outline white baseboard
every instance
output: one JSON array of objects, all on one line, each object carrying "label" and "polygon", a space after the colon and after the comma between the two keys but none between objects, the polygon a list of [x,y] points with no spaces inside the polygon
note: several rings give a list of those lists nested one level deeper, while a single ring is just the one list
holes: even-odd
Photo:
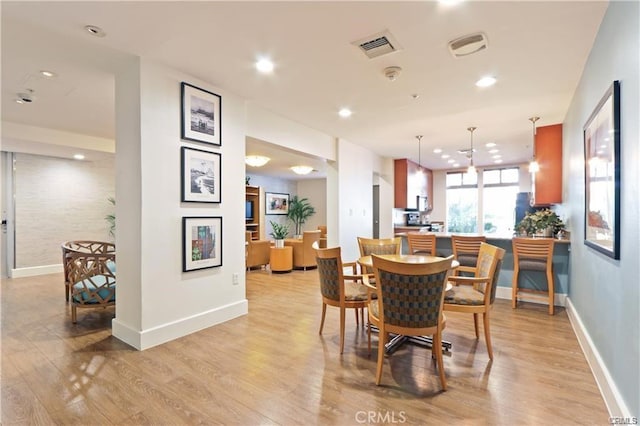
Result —
[{"label": "white baseboard", "polygon": [[52,264],[54,265],[49,265],[30,267],[11,269],[10,278],[20,278],[34,276],[63,272],[63,268],[62,264]]},{"label": "white baseboard", "polygon": [[[512,300],[512,287],[504,287],[498,286],[496,290],[496,298],[503,299]],[[567,294],[555,293],[554,298],[554,306],[565,306]],[[518,299],[522,301],[541,304],[547,304],[542,301],[538,299],[531,297],[531,298],[525,293],[520,293]]]},{"label": "white baseboard", "polygon": [[112,332],[113,336],[139,350],[144,350],[198,331],[233,319],[248,313],[248,301],[244,299],[238,302],[217,308],[185,318],[145,330],[136,330],[118,320],[116,309],[116,317],[112,322]]},{"label": "white baseboard", "polygon": [[566,299],[566,310],[571,324],[587,361],[591,369],[595,379],[608,410],[610,416],[615,417],[631,418],[633,416],[626,405],[598,351],[588,333],[580,317],[576,311],[569,298]]}]

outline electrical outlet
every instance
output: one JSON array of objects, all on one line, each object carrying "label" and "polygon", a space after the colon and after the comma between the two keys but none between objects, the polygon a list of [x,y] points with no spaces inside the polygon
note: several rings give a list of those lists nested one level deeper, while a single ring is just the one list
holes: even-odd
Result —
[{"label": "electrical outlet", "polygon": [[232,282],[234,285],[238,285],[239,283],[239,274],[237,273],[233,273],[232,276]]}]

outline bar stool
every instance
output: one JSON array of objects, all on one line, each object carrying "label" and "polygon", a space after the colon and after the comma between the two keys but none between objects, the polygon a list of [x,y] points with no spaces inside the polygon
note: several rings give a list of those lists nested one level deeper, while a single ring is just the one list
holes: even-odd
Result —
[{"label": "bar stool", "polygon": [[459,275],[459,272],[466,272],[474,274],[476,270],[476,265],[481,243],[486,243],[486,237],[482,236],[473,236],[451,235],[451,242],[454,258],[459,262],[460,266],[454,270],[454,275]]},{"label": "bar stool", "polygon": [[407,233],[407,238],[409,249],[409,254],[427,254],[431,256],[436,256],[436,238],[435,234],[422,233],[412,232]]},{"label": "bar stool", "polygon": [[[512,308],[517,308],[517,298],[519,293],[533,293],[532,297],[541,299],[548,303],[549,309],[549,315],[554,315],[554,291],[553,262],[552,262],[554,246],[555,242],[553,238],[513,238],[514,273],[512,283]],[[548,291],[540,290],[520,288],[518,281],[520,270],[528,270],[544,272],[546,273]],[[544,294],[548,292],[548,296]]]}]

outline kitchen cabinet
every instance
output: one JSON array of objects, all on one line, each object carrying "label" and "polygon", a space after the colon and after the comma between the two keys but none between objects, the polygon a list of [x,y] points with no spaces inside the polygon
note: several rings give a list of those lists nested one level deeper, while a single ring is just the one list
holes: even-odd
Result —
[{"label": "kitchen cabinet", "polygon": [[420,166],[416,163],[407,159],[395,159],[394,164],[394,207],[405,209],[418,209],[421,211],[429,211],[432,209],[433,189],[433,175],[431,170]]},{"label": "kitchen cabinet", "polygon": [[533,178],[532,189],[534,205],[540,206],[554,204],[562,203],[562,124],[538,127],[536,130],[535,143],[535,156],[540,168]]}]

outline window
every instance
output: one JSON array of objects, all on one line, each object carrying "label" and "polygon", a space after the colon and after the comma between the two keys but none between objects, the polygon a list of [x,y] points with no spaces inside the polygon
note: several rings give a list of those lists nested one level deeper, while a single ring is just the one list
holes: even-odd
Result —
[{"label": "window", "polygon": [[515,223],[515,200],[520,187],[518,166],[509,168],[491,169],[484,170],[475,175],[462,172],[449,172],[446,176],[447,231],[458,233],[512,234]]},{"label": "window", "polygon": [[447,225],[447,231],[459,233],[472,233],[477,232],[477,218],[478,206],[477,173],[470,174],[459,172],[451,172],[446,174]]}]

